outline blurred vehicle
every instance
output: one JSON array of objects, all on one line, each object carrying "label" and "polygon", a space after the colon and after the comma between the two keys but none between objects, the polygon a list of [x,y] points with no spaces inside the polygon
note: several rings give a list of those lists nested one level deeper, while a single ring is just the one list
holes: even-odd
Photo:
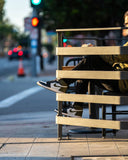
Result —
[{"label": "blurred vehicle", "polygon": [[30,54],[28,50],[16,47],[14,48],[13,49],[8,51],[8,56],[9,60],[16,59],[21,59],[19,58],[28,59],[30,58]]}]

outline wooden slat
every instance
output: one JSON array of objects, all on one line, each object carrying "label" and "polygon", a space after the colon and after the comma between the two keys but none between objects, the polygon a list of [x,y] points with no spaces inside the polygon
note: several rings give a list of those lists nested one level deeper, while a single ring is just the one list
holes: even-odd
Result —
[{"label": "wooden slat", "polygon": [[125,27],[109,27],[105,28],[86,28],[72,29],[56,29],[56,32],[60,32],[73,31],[96,31],[100,30],[98,31],[107,30],[120,30],[124,28]]},{"label": "wooden slat", "polygon": [[[69,125],[76,126],[89,127],[102,128],[117,129],[117,130],[121,129],[121,122],[119,121],[106,120],[92,119],[79,118],[69,117],[56,116],[56,124]],[[127,124],[128,126],[128,121]]]},{"label": "wooden slat", "polygon": [[79,94],[73,94],[61,93],[57,93],[56,96],[56,100],[59,101],[75,102],[80,102],[91,103],[106,104],[113,104],[120,105],[124,105],[128,104],[128,96],[116,96],[100,95],[95,95]]},{"label": "wooden slat", "polygon": [[128,54],[128,46],[121,46],[123,47],[117,46],[106,46],[104,47],[57,47],[56,50],[56,55],[71,56],[76,56],[91,55],[113,55]]},{"label": "wooden slat", "polygon": [[98,79],[113,80],[111,79],[115,80],[128,79],[128,72],[126,71],[82,71],[70,70],[72,71],[68,70],[56,70],[56,77],[60,79],[61,78],[66,78],[70,79],[68,78],[77,79]]},{"label": "wooden slat", "polygon": [[62,66],[62,70],[71,70],[76,66]]}]

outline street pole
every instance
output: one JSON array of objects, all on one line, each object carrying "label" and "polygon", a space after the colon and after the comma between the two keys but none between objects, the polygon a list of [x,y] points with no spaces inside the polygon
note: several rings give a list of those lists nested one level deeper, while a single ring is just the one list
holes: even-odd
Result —
[{"label": "street pole", "polygon": [[[41,53],[42,46],[41,45],[41,27],[43,26],[39,25],[38,30],[38,54],[40,58],[40,67],[43,72],[44,67],[43,58],[43,57]],[[42,21],[42,20],[41,19],[41,21]]]},{"label": "street pole", "polygon": [[[36,77],[40,72],[42,69],[43,71],[43,58],[41,54],[41,28],[40,24],[37,28],[33,28],[32,32],[30,38],[31,36],[31,47],[32,63],[32,76]],[[39,14],[35,8],[33,8],[32,18],[33,17],[39,17]]]}]

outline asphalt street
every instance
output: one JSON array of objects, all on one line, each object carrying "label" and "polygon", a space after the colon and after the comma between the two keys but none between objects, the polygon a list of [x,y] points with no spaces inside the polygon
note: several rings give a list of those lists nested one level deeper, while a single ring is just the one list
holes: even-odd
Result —
[{"label": "asphalt street", "polygon": [[[43,80],[45,81],[55,79],[55,77],[56,61],[54,64],[50,65],[47,64],[47,69],[41,73],[42,74],[36,77],[32,77],[30,74],[30,61],[24,61],[23,63],[25,72],[27,72],[26,76],[24,77],[18,77],[17,74],[14,69],[15,67],[17,70],[18,61],[11,61],[11,62],[4,58],[0,61],[2,65],[0,71],[0,73],[3,73],[3,71],[1,72],[3,66],[3,70],[7,73],[2,75],[0,79],[0,115],[17,114],[21,113],[36,112],[49,111],[53,111],[56,107],[56,97],[55,93],[49,91],[40,87],[35,83],[39,80]],[[12,69],[10,73],[8,71],[8,73],[5,71],[9,69],[7,68]]]}]

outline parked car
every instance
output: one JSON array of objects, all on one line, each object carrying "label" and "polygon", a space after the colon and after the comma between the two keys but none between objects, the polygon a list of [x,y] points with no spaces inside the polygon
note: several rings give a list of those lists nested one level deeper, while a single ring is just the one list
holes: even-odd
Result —
[{"label": "parked car", "polygon": [[9,60],[22,58],[25,59],[29,59],[30,58],[30,54],[28,50],[24,49],[19,49],[15,47],[16,48],[12,48],[14,49],[8,51],[8,56]]}]

